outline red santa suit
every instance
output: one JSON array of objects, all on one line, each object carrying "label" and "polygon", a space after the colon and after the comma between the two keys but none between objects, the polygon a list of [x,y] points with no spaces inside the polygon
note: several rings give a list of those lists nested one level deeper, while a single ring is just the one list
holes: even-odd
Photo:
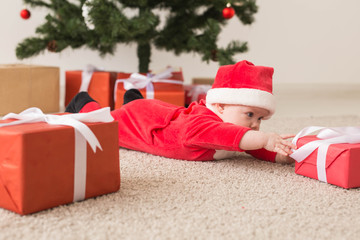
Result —
[{"label": "red santa suit", "polygon": [[[187,108],[177,106],[157,100],[143,99],[139,99],[131,102],[112,112],[111,113],[115,120],[119,121],[119,146],[130,149],[170,158],[195,161],[201,161],[228,158],[235,155],[235,152],[240,152],[245,151],[238,147],[243,136],[250,128],[245,127],[223,122],[218,116],[205,106],[205,102],[201,101],[200,103],[194,102]],[[263,150],[249,151],[247,152],[258,158],[269,161],[274,162],[276,153]],[[81,112],[86,112],[94,110],[98,107],[96,103],[92,103],[85,106]]]},{"label": "red santa suit", "polygon": [[[206,99],[207,107],[204,102],[197,103],[193,102],[188,108],[180,107],[156,100],[145,99],[133,101],[112,112],[114,119],[119,121],[119,146],[166,157],[187,160],[210,160],[230,157],[229,151],[236,152],[243,152],[239,147],[242,136],[251,129],[225,122],[209,109],[212,103],[233,104],[260,107],[269,111],[268,119],[275,111],[274,97],[272,93],[272,82],[273,68],[260,66],[256,66],[248,61],[242,61],[232,65],[220,66],[211,89],[207,93]],[[276,153],[260,150],[248,152],[258,158],[274,162]]]}]

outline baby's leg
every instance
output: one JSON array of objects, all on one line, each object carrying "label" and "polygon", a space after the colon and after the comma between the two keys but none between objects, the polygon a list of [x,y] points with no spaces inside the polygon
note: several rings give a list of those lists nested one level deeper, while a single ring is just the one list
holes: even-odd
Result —
[{"label": "baby's leg", "polygon": [[101,108],[99,104],[93,99],[91,98],[87,92],[80,92],[74,97],[66,108],[65,112],[74,113],[90,112]]},{"label": "baby's leg", "polygon": [[100,109],[101,109],[101,106],[95,101],[91,101],[93,102],[89,102],[83,106],[79,112],[80,113],[85,113]]},{"label": "baby's leg", "polygon": [[126,91],[124,95],[124,99],[123,104],[124,105],[134,100],[140,99],[144,99],[144,98],[138,89],[130,89]]},{"label": "baby's leg", "polygon": [[[99,104],[93,99],[91,98],[87,92],[80,92],[74,97],[66,108],[65,112],[74,113],[84,113],[89,112],[100,109],[101,108]],[[126,104],[134,100],[140,99],[144,98],[138,89],[131,89],[127,91],[126,91],[124,95],[124,104]]]},{"label": "baby's leg", "polygon": [[[144,98],[138,89],[130,89],[126,91],[123,97],[123,105],[124,105],[134,100],[140,99],[144,99]],[[115,120],[121,121],[122,117],[121,117],[123,113],[124,113],[123,108],[118,108],[120,109],[116,109],[112,111],[111,110],[111,114]],[[129,105],[128,106],[129,108]]]}]

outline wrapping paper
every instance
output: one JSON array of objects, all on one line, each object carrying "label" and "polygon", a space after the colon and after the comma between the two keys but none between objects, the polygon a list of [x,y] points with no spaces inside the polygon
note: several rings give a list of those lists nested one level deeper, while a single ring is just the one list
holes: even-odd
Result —
[{"label": "wrapping paper", "polygon": [[101,107],[110,107],[112,110],[114,107],[114,99],[113,94],[115,81],[117,76],[117,72],[95,71],[91,71],[85,69],[82,71],[66,71],[65,75],[66,81],[65,106],[67,106],[75,95],[80,91],[88,91],[89,95],[100,104]]},{"label": "wrapping paper", "polygon": [[[75,148],[76,132],[72,126],[54,125],[43,122],[28,123],[17,125],[0,127],[0,207],[10,210],[23,215],[40,211],[60,205],[117,191],[120,187],[119,153],[118,144],[118,122],[111,122],[90,122],[85,124],[97,138],[102,150],[98,149],[95,153],[91,146],[85,143],[86,159],[86,170],[80,168],[80,172],[85,173],[85,187],[84,198],[75,196],[77,187],[75,182],[76,168],[75,156],[77,149]],[[8,119],[0,121],[0,124],[12,122],[15,120]]]},{"label": "wrapping paper", "polygon": [[354,188],[360,186],[360,144],[356,139],[360,136],[357,132],[357,128],[350,127],[346,128],[341,128],[325,129],[321,127],[316,129],[322,129],[326,131],[321,132],[317,135],[304,136],[293,138],[298,148],[291,156],[296,160],[295,165],[295,173],[345,188]]}]

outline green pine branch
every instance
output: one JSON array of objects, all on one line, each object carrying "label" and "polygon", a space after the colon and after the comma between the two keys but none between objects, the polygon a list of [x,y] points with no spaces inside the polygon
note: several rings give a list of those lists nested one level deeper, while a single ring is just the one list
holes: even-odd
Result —
[{"label": "green pine branch", "polygon": [[234,56],[236,54],[243,53],[247,51],[248,49],[247,44],[246,42],[242,43],[238,41],[231,41],[226,48],[222,48],[218,49],[217,53],[217,57],[220,65],[224,65],[233,64],[235,63]]},{"label": "green pine branch", "polygon": [[38,55],[38,54],[42,53],[43,50],[46,49],[49,39],[38,38],[32,37],[34,38],[28,38],[23,41],[24,42],[19,43],[16,49],[16,54],[19,59],[23,59]]},{"label": "green pine branch", "polygon": [[[228,21],[222,17],[222,10],[228,2],[232,3],[236,13],[236,17],[244,24],[251,24],[254,20],[254,15],[258,10],[255,0],[200,0],[196,1],[188,0],[101,0],[50,0],[46,1],[36,0],[22,0],[27,4],[33,7],[46,7],[50,12],[45,18],[45,22],[36,28],[36,35],[25,39],[16,47],[16,54],[19,59],[28,58],[42,53],[47,49],[54,52],[60,52],[69,47],[74,49],[84,46],[99,52],[101,56],[114,53],[118,44],[136,43],[139,62],[139,72],[148,72],[151,56],[151,47],[173,52],[177,55],[192,52],[200,54],[204,62],[217,61],[221,64],[228,64],[234,62],[233,57],[237,54],[248,50],[246,43],[242,43],[238,40],[230,42],[226,48],[220,48],[217,44],[219,34]],[[94,25],[95,29],[89,29],[82,15],[82,8],[85,3],[89,6],[90,23]],[[160,18],[154,11],[155,9],[169,11],[164,26],[160,29]],[[130,9],[137,12],[136,16],[128,17],[126,12]]]}]

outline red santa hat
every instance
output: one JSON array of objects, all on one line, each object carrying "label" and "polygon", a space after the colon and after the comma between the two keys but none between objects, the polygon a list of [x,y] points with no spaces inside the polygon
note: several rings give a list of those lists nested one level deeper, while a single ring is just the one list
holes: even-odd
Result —
[{"label": "red santa hat", "polygon": [[275,98],[272,92],[272,77],[274,70],[272,67],[256,66],[250,62],[244,60],[232,65],[221,66],[218,71],[212,88],[207,92],[206,101],[208,106],[214,103],[231,104],[235,104],[258,107],[266,109],[271,113],[265,118],[270,118],[275,111]]}]

